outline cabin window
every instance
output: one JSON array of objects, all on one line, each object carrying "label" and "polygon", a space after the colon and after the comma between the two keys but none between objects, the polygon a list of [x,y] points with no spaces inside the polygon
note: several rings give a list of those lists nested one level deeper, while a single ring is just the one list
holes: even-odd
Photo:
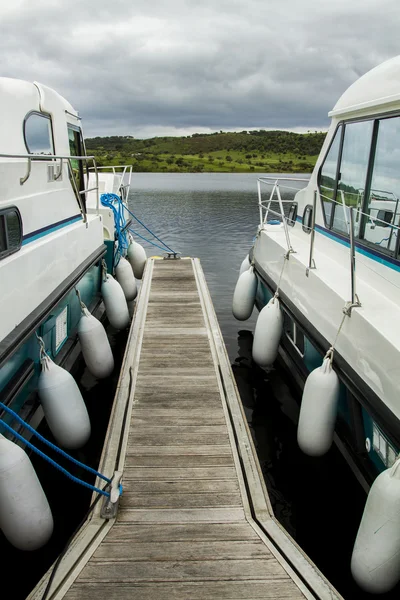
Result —
[{"label": "cabin window", "polygon": [[0,259],[19,250],[22,242],[22,222],[20,214],[16,207],[10,207],[0,211]]},{"label": "cabin window", "polygon": [[48,116],[41,113],[33,112],[26,117],[24,124],[24,132],[25,144],[29,154],[54,155],[54,148],[52,128],[51,118]]},{"label": "cabin window", "polygon": [[366,241],[383,249],[394,251],[397,243],[400,211],[399,205],[400,191],[400,149],[399,145],[400,133],[400,117],[381,119],[377,124],[375,154],[370,186],[364,211],[367,215],[364,219],[364,225],[361,237]]},{"label": "cabin window", "polygon": [[287,216],[287,224],[292,227],[294,226],[296,221],[297,215],[297,203],[293,202],[290,206]]},{"label": "cabin window", "polygon": [[[70,124],[68,124],[68,134],[70,155],[71,157],[84,155],[84,148],[82,134],[80,128]],[[84,190],[84,177],[83,164],[82,160],[72,159],[70,160],[72,172],[71,175],[73,179],[74,188],[77,195],[79,195],[83,203],[85,202],[84,194],[78,194]]]},{"label": "cabin window", "polygon": [[[362,210],[369,159],[373,125],[373,121],[363,121],[347,124],[345,127],[340,166],[337,180],[336,201],[332,224],[333,229],[346,235],[349,235],[350,227],[350,208]],[[356,236],[357,234],[357,228],[358,218],[356,218]]]},{"label": "cabin window", "polygon": [[323,204],[326,225],[330,228],[331,219],[333,215],[333,210],[332,210],[335,193],[338,165],[339,153],[342,135],[343,127],[340,125],[336,131],[335,136],[329,150],[321,169],[319,182],[320,194]]},{"label": "cabin window", "polygon": [[312,224],[313,208],[311,205],[307,205],[304,210],[302,220],[302,227],[303,231],[307,233],[311,233],[312,228]]}]

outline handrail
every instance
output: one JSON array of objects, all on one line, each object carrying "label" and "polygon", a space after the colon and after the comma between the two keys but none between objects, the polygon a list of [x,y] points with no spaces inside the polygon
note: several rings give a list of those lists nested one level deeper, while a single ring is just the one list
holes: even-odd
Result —
[{"label": "handrail", "polygon": [[[54,180],[58,180],[61,176],[62,172],[63,162],[65,159],[68,163],[68,167],[72,183],[83,217],[84,222],[87,222],[86,208],[82,199],[82,196],[89,191],[97,191],[97,211],[99,210],[98,175],[98,169],[96,164],[95,155],[85,156],[60,155],[52,154],[33,154],[29,153],[23,154],[16,154],[0,153],[0,158],[27,159],[28,162],[26,174],[20,178],[20,185],[22,185],[29,179],[31,172],[32,161],[47,161],[60,160],[60,165],[58,171],[54,176]],[[81,190],[77,189],[75,180],[73,176],[73,172],[71,160],[85,161],[86,165],[86,170],[88,171],[87,163],[88,159],[93,161],[93,167],[91,167],[95,174],[96,182],[94,187]]]},{"label": "handrail", "polygon": [[[268,215],[270,213],[275,214],[281,218],[283,225],[289,254],[294,252],[291,244],[288,226],[288,219],[284,211],[283,204],[288,203],[292,204],[294,200],[282,200],[280,191],[280,187],[298,192],[300,188],[296,188],[286,185],[280,185],[280,181],[294,181],[308,183],[309,179],[301,178],[285,177],[275,178],[266,176],[268,177],[259,177],[257,181],[259,210],[260,216],[260,227],[263,227],[267,221]],[[262,201],[261,184],[273,186],[266,204]],[[278,213],[270,208],[273,201],[277,202],[279,204],[280,212]],[[265,210],[265,214],[263,217],[263,207]],[[274,201],[274,196],[276,193],[276,198]]]},{"label": "handrail", "polygon": [[312,221],[311,225],[310,240],[310,245],[309,262],[308,267],[306,270],[306,275],[308,276],[310,270],[316,268],[315,262],[313,256],[314,251],[315,233],[315,228],[316,208],[317,190],[314,190],[313,199]]},{"label": "handrail", "polygon": [[[371,216],[370,214],[360,210],[360,208],[356,208],[345,205],[349,210],[349,216],[351,210],[356,210],[357,215],[365,216],[371,220],[371,222],[375,224],[377,222],[383,223],[385,227],[399,231],[400,231],[400,226],[398,226],[393,223],[389,223],[382,219],[377,218],[379,217]],[[323,194],[320,194],[321,199],[327,200],[333,204],[338,204],[336,205],[342,206],[342,202],[339,202],[330,197]],[[400,212],[397,212],[397,206],[396,210],[393,214],[393,221],[396,216],[400,216]]]},{"label": "handrail", "polygon": [[[107,165],[105,166],[97,167],[97,170],[108,170],[115,176],[120,177],[120,184],[118,190],[118,195],[124,196],[123,200],[126,201],[129,191],[131,185],[132,175],[132,165]],[[93,170],[93,167],[88,167],[88,174]],[[127,176],[127,184],[123,183],[126,176]],[[122,169],[122,171],[116,171],[116,169]]]}]

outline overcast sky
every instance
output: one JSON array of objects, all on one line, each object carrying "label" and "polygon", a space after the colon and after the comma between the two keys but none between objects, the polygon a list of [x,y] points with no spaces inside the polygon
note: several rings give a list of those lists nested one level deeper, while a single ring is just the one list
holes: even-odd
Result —
[{"label": "overcast sky", "polygon": [[139,138],[157,135],[188,135],[192,133],[260,128],[288,129],[300,131],[326,129],[329,123],[327,114],[343,91],[362,74],[379,63],[400,53],[400,0],[390,0],[62,0],[2,0],[0,7],[0,50],[2,75],[44,83],[65,96],[82,116],[86,138],[97,135],[132,135]]}]

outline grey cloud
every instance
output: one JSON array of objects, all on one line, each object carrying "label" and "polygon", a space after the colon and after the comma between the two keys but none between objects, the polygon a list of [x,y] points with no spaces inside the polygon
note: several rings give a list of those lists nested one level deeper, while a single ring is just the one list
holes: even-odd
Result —
[{"label": "grey cloud", "polygon": [[397,26],[400,9],[397,0],[358,0],[329,3],[306,0],[299,3],[294,0],[223,0],[219,1],[171,0],[164,2],[160,0],[129,2],[125,0],[57,3],[41,0],[34,3],[22,0],[11,8],[0,7],[0,50],[2,58],[3,75],[42,82],[55,88],[77,108],[83,117],[86,135],[125,134],[139,136],[142,132],[171,130],[273,128],[325,128],[328,124],[327,114],[343,91],[362,73],[399,52]]}]

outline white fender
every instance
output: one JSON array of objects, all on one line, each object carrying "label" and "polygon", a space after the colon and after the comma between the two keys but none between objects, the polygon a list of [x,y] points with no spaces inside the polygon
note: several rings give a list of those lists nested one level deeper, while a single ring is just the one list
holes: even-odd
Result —
[{"label": "white fender", "polygon": [[127,253],[127,258],[130,264],[134,274],[135,278],[140,279],[142,278],[145,265],[147,257],[143,246],[132,240],[128,248]]},{"label": "white fender", "polygon": [[131,267],[127,260],[123,257],[121,257],[115,270],[116,278],[118,282],[121,286],[125,295],[126,299],[129,301],[135,299],[137,295],[137,287],[134,275]]},{"label": "white fender", "polygon": [[106,278],[102,283],[101,292],[106,311],[107,317],[111,325],[118,330],[126,328],[129,323],[130,317],[126,298],[121,286],[111,275],[106,274]]},{"label": "white fender", "polygon": [[242,273],[239,277],[234,292],[232,309],[234,317],[238,320],[243,321],[248,319],[251,315],[253,310],[257,288],[257,279],[252,266],[250,269]]},{"label": "white fender", "polygon": [[351,562],[351,570],[353,577],[359,586],[370,593],[384,593],[392,589],[400,579],[400,478],[399,459],[393,466],[380,474],[375,480],[369,492],[353,550]]},{"label": "white fender", "polygon": [[272,365],[277,357],[280,339],[282,334],[283,318],[278,298],[272,298],[263,308],[259,314],[255,329],[252,353],[254,361],[259,365],[264,367]]},{"label": "white fender", "polygon": [[242,261],[239,272],[239,278],[241,274],[249,269],[251,265],[249,259],[249,255],[247,255],[243,261]]},{"label": "white fender", "polygon": [[91,431],[90,419],[80,391],[74,379],[70,373],[53,362],[47,355],[42,364],[42,370],[38,383],[38,392],[46,420],[54,437],[61,446],[68,449],[76,449],[81,447],[88,441]]},{"label": "white fender", "polygon": [[100,321],[90,314],[86,308],[78,324],[78,334],[85,363],[91,373],[98,378],[104,378],[110,375],[114,367],[114,361],[110,345],[104,328]]},{"label": "white fender", "polygon": [[45,545],[53,533],[53,519],[50,507],[39,480],[31,462],[24,450],[0,434],[0,527],[8,541],[18,549],[28,551],[35,550]]},{"label": "white fender", "polygon": [[298,445],[304,453],[313,456],[320,456],[326,453],[332,444],[339,397],[339,380],[331,365],[330,358],[325,358],[322,365],[311,372],[307,378],[303,392],[297,434]]}]

